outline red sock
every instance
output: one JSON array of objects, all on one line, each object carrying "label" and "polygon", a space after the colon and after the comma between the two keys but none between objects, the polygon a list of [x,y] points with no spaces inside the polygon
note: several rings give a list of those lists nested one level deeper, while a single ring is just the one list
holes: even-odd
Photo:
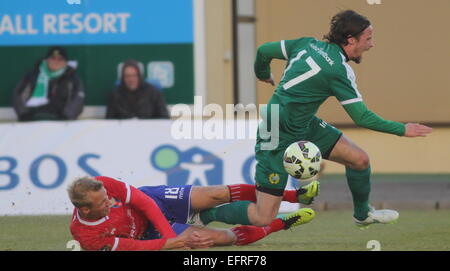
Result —
[{"label": "red sock", "polygon": [[237,184],[233,185],[228,185],[228,187],[230,191],[230,196],[231,202],[238,201],[249,201],[256,202],[256,192],[255,185],[245,184]]},{"label": "red sock", "polygon": [[[245,184],[235,184],[233,185],[228,185],[228,187],[230,191],[230,202],[239,201],[243,201],[247,200],[249,201],[256,202],[256,187],[255,185]],[[295,190],[285,190],[283,196],[283,201],[287,201],[293,203],[298,203],[297,195],[297,191]]]},{"label": "red sock", "polygon": [[265,237],[271,233],[279,231],[284,228],[284,222],[280,219],[275,219],[269,225],[264,227],[250,226],[241,226],[235,227],[231,229],[235,234],[237,238],[235,245],[245,245],[253,243]]},{"label": "red sock", "polygon": [[293,203],[298,203],[297,192],[296,190],[285,190],[283,196],[283,201],[287,201]]}]

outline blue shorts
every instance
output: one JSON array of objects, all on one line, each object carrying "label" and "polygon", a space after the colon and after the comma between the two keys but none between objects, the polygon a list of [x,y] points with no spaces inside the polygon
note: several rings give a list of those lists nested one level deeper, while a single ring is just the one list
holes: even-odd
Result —
[{"label": "blue shorts", "polygon": [[[146,186],[137,188],[153,199],[159,207],[171,225],[175,233],[178,235],[187,229],[190,225],[187,224],[189,217],[193,215],[193,211],[191,207],[191,203],[190,196],[192,187],[191,185],[179,186],[170,186],[163,185],[159,186]],[[151,225],[150,225],[144,234],[143,239],[155,239],[160,238],[159,232]]]}]

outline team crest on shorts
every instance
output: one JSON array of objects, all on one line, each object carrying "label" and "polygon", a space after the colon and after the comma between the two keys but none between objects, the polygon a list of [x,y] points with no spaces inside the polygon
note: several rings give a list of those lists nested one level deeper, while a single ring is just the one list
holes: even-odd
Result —
[{"label": "team crest on shorts", "polygon": [[278,174],[277,173],[274,173],[270,174],[268,178],[270,183],[273,184],[278,184],[280,182],[280,178]]}]

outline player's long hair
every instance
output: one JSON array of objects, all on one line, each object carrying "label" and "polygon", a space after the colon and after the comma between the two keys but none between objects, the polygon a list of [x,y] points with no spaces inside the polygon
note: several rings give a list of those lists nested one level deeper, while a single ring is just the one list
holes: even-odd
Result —
[{"label": "player's long hair", "polygon": [[365,17],[359,14],[352,10],[346,10],[340,12],[334,16],[331,20],[330,26],[330,30],[328,34],[324,36],[324,39],[329,41],[330,43],[334,43],[340,45],[348,45],[348,38],[355,37],[357,40],[364,30],[371,25],[370,21]]}]

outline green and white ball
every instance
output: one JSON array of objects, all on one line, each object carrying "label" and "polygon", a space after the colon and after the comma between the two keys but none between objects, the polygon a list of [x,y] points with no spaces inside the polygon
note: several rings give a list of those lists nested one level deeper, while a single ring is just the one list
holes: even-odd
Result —
[{"label": "green and white ball", "polygon": [[288,174],[299,180],[305,180],[309,179],[313,177],[319,173],[322,159],[320,150],[315,144],[309,141],[300,141],[291,144],[285,151],[283,158],[284,167]]}]

